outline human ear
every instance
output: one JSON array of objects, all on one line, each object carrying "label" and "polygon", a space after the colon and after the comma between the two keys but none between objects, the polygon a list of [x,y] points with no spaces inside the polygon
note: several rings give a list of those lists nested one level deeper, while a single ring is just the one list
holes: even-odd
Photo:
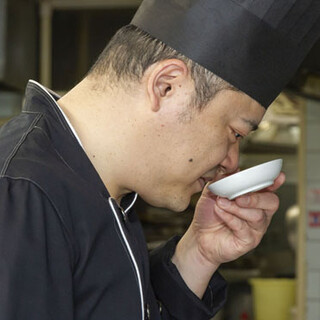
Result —
[{"label": "human ear", "polygon": [[157,112],[161,108],[162,102],[171,97],[176,93],[178,88],[181,88],[188,75],[188,69],[185,63],[178,59],[170,59],[159,62],[155,65],[152,71],[149,76],[147,84],[148,88],[147,88],[149,97],[151,102],[151,107],[153,111]]}]

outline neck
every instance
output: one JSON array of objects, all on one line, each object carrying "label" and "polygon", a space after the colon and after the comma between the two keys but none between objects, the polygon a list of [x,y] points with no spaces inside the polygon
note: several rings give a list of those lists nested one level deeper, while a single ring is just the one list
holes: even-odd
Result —
[{"label": "neck", "polygon": [[130,173],[130,168],[128,161],[131,157],[130,153],[137,126],[135,122],[136,117],[134,104],[130,95],[126,94],[120,89],[109,88],[103,91],[94,90],[94,81],[85,79],[75,87],[58,101],[59,104],[67,116],[78,135],[83,145],[84,150],[89,158],[112,197],[119,201],[127,193],[134,191],[128,188],[127,180]]}]

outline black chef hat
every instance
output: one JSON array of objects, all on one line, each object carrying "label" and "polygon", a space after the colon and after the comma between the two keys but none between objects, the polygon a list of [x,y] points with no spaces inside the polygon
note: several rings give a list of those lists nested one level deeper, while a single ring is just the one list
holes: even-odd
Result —
[{"label": "black chef hat", "polygon": [[253,98],[267,108],[293,76],[300,64],[320,35],[320,0],[144,0],[133,19],[131,23],[163,42],[214,73]]}]

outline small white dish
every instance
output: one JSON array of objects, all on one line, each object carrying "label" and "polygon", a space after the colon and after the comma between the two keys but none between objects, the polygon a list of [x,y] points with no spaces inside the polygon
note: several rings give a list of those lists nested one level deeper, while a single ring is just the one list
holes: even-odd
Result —
[{"label": "small white dish", "polygon": [[258,191],[269,186],[273,184],[275,179],[280,173],[282,167],[283,159],[276,159],[247,169],[236,173],[213,183],[208,186],[209,190],[213,193],[221,197],[227,198],[231,200],[247,193]]}]

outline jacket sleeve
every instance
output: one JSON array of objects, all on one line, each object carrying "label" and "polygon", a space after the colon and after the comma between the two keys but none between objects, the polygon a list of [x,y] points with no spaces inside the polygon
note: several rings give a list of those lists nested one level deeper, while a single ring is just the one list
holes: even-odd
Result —
[{"label": "jacket sleeve", "polygon": [[175,266],[171,261],[173,255],[177,244],[180,238],[175,236],[164,245],[152,251],[150,256],[151,276],[151,282],[157,298],[163,307],[162,316],[164,320],[171,319],[186,320],[207,320],[212,318],[223,306],[226,300],[227,283],[217,271],[211,279],[207,289],[202,300],[199,299],[187,286]]},{"label": "jacket sleeve", "polygon": [[31,182],[23,180],[13,180],[9,178],[0,178],[0,185],[0,310],[0,319],[13,320],[45,320],[60,319],[69,320],[73,319],[72,284],[72,269],[71,248],[63,226],[63,222],[59,217],[53,205],[39,188]]}]

